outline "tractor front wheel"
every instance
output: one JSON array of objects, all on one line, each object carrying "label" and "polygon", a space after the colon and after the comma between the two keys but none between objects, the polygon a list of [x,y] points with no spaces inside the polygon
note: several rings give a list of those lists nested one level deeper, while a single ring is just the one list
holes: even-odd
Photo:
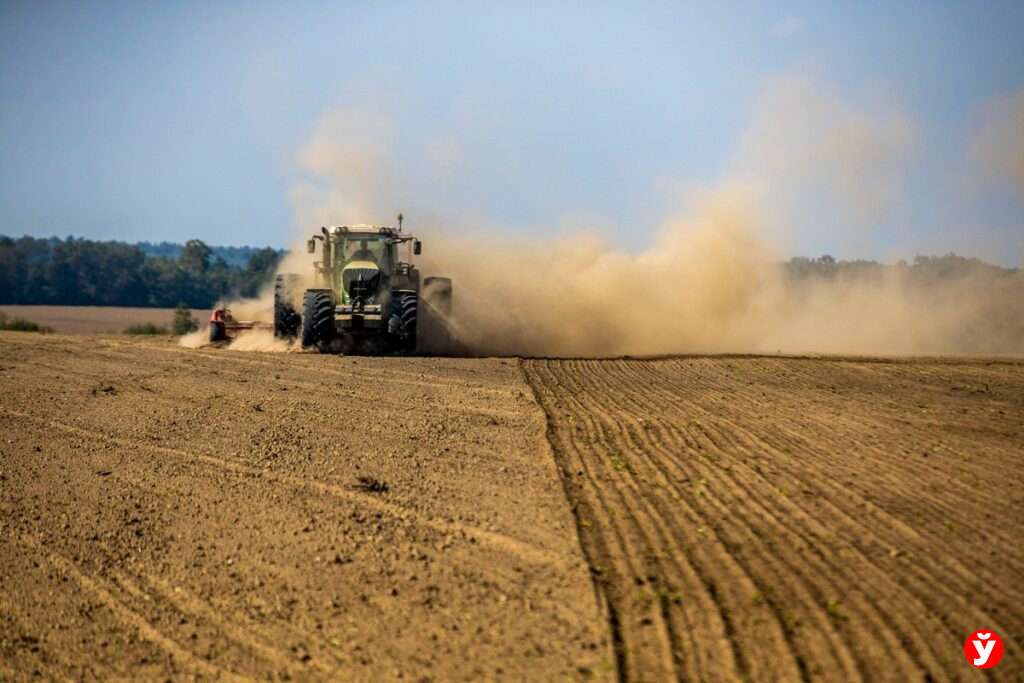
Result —
[{"label": "tractor front wheel", "polygon": [[314,289],[305,291],[303,299],[303,308],[301,320],[301,338],[302,348],[315,347],[325,351],[335,334],[333,291],[325,289]]}]

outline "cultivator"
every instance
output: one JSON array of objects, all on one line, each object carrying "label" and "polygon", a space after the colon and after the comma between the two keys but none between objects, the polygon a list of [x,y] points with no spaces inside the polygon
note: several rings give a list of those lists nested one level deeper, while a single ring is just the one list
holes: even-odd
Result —
[{"label": "cultivator", "polygon": [[210,318],[209,342],[221,342],[233,340],[240,332],[257,329],[264,330],[273,330],[273,324],[269,322],[257,321],[243,321],[235,319],[229,308],[220,308],[213,311]]}]

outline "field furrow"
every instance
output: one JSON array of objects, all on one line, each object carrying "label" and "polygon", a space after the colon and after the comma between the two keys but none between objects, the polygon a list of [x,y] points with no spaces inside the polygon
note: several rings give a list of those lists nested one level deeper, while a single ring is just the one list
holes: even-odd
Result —
[{"label": "field furrow", "polygon": [[[963,641],[976,628],[996,629],[1007,643],[1006,666],[989,672],[1010,681],[1020,669],[1024,610],[1020,609],[1021,539],[1024,528],[1021,459],[1024,443],[1024,362],[1010,359],[830,359],[766,357],[703,357],[649,360],[527,360],[522,368],[549,420],[548,433],[595,577],[617,619],[617,657],[624,680],[914,680],[972,680],[980,674],[963,660]],[[660,610],[641,609],[655,595]]]}]

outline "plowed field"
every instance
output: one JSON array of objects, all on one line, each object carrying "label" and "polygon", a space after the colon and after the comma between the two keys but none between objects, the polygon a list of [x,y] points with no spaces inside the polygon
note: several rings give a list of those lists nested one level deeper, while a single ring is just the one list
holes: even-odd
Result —
[{"label": "plowed field", "polygon": [[531,361],[523,368],[549,418],[551,440],[590,563],[609,602],[620,671],[631,680],[904,680],[972,678],[977,672],[963,658],[963,641],[978,628],[994,629],[1008,644],[1003,666],[991,672],[1011,679],[1021,676],[1024,492],[1021,487],[1024,437],[1024,365],[1019,361],[892,361],[771,358],[702,358],[642,361]]},{"label": "plowed field", "polygon": [[571,677],[610,666],[608,638],[544,434],[544,420],[514,360],[385,359],[184,349],[166,341],[0,333],[0,678],[165,679],[219,678],[392,680]]},{"label": "plowed field", "polygon": [[0,679],[561,680],[983,680],[963,656],[965,638],[977,628],[996,630],[1007,650],[988,678],[1017,681],[1022,676],[1024,492],[1024,361],[1017,359],[873,359],[722,357],[606,361],[347,357],[182,348],[167,340],[0,333]]}]

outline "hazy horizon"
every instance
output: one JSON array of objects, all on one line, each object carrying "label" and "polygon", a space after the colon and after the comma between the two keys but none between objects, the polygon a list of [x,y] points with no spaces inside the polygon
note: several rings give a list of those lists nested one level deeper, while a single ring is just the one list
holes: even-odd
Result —
[{"label": "hazy horizon", "polygon": [[[52,235],[48,236],[18,235],[10,235],[0,232],[0,238],[19,239],[26,237],[37,239],[66,241],[72,238],[77,241],[88,241],[124,244],[130,246],[139,246],[145,244],[153,248],[167,246],[181,248],[191,239],[198,239],[214,250],[256,251],[265,248],[272,248],[283,254],[289,253],[289,249],[266,244],[225,244],[213,243],[199,237],[188,238],[181,241],[160,240],[155,242],[146,240],[105,240],[76,235]],[[830,257],[838,263],[854,263],[859,261],[889,266],[897,265],[901,262],[912,263],[916,257],[931,258],[940,258],[948,256],[960,257],[968,259],[976,258],[989,265],[1020,271],[1024,266],[1014,265],[1004,265],[981,258],[954,252],[935,253],[927,252],[919,252],[906,257],[899,257],[890,259],[858,258],[848,259],[829,254],[796,253],[780,256],[778,262],[783,263],[799,259],[807,259],[815,261]],[[150,251],[142,250],[149,255],[153,255]]]}]

